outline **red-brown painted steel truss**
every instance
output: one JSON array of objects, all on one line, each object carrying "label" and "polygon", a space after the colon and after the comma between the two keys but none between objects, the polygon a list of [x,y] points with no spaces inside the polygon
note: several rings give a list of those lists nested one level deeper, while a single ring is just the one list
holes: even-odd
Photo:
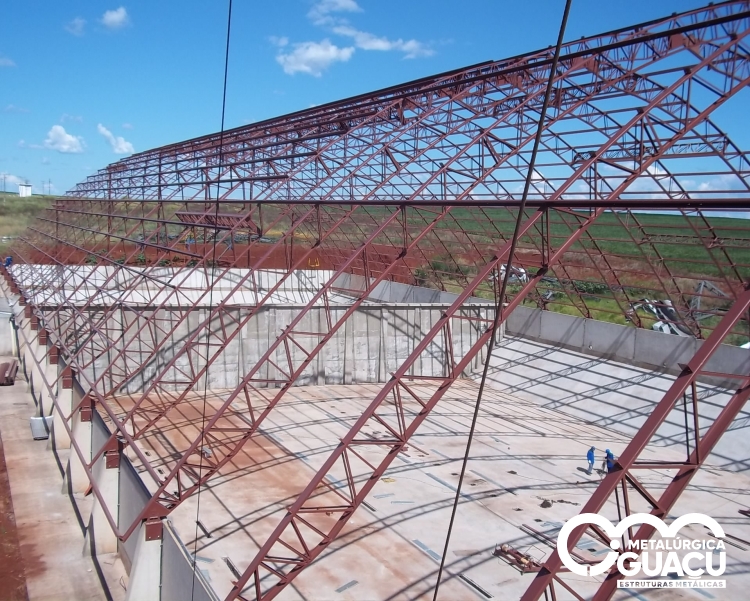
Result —
[{"label": "red-brown painted steel truss", "polygon": [[[685,464],[644,467],[680,471],[661,499],[653,498],[635,476],[639,453],[679,397],[690,388],[721,340],[736,342],[749,334],[750,234],[745,220],[730,217],[750,216],[750,166],[747,157],[709,117],[750,82],[750,3],[735,0],[563,45],[515,256],[507,256],[552,58],[551,49],[461,69],[251,125],[133,155],[104,168],[54,203],[14,247],[15,264],[5,275],[56,358],[62,358],[88,394],[64,419],[66,430],[74,413],[97,409],[114,424],[110,440],[90,459],[72,442],[101,500],[90,468],[118,443],[130,448],[159,488],[132,524],[117,524],[110,508],[103,508],[117,536],[126,540],[144,519],[166,516],[232,460],[343,325],[384,280],[456,292],[455,300],[396,370],[296,501],[236,584],[228,598],[271,599],[327,547],[442,396],[488,342],[488,327],[464,355],[454,356],[453,331],[464,320],[491,322],[470,310],[470,297],[491,298],[504,320],[520,303],[648,328],[655,320],[632,306],[643,298],[672,301],[680,327],[706,340],[583,511],[598,511],[618,487],[640,493],[660,516],[667,512],[748,396],[747,378],[705,435],[696,432],[694,452]],[[219,409],[205,416],[201,433],[171,462],[167,476],[157,472],[137,443],[159,429],[166,414],[202,388],[241,331],[292,281],[306,294],[303,308],[244,372]],[[554,554],[535,578],[524,599],[537,599],[549,586],[577,597]],[[421,378],[411,368],[442,337],[446,369],[443,377]],[[497,298],[500,269],[509,259],[523,272],[504,299]],[[237,399],[246,404],[249,419],[228,428],[223,418]],[[302,282],[297,274],[313,269],[326,274],[322,284]],[[119,393],[136,389],[135,402],[125,410],[116,401]],[[350,299],[344,311],[332,309],[330,297],[344,294]],[[305,317],[321,306],[326,319],[312,327]],[[364,433],[374,422],[391,435],[374,439]],[[611,596],[615,576],[603,582],[598,599]],[[361,286],[341,286],[345,274],[360,276]],[[432,387],[429,396],[415,394],[411,381]],[[260,285],[269,269],[280,274],[266,289]],[[59,382],[44,382],[51,396]]]}]

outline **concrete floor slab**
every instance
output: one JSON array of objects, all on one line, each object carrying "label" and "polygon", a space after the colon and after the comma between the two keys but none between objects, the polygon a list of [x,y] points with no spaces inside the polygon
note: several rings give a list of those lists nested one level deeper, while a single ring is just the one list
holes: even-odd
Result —
[{"label": "concrete floor slab", "polygon": [[[529,531],[528,526],[554,537],[564,522],[578,512],[599,482],[599,475],[585,476],[585,454],[590,444],[619,453],[629,441],[629,436],[526,398],[488,389],[477,426],[476,436],[447,557],[440,599],[518,599],[533,576],[523,575],[491,552],[504,542],[542,562],[553,548]],[[286,601],[431,599],[444,542],[477,390],[476,383],[464,379],[453,386],[374,489],[330,548],[277,597]],[[293,387],[264,423],[262,434],[246,444],[242,453],[201,492],[181,504],[169,517],[220,597],[229,592],[234,569],[243,570],[306,484],[378,391],[378,385]],[[750,478],[717,469],[701,471],[675,512],[702,511],[716,518],[733,535],[750,541],[750,522],[736,512],[746,507]],[[144,438],[143,445],[167,470],[175,452],[183,450],[202,422],[203,398],[196,395],[171,412],[158,437]],[[735,594],[750,587],[750,547],[728,552],[728,580]],[[706,591],[672,593],[640,591],[638,599],[706,599]],[[677,449],[655,445],[646,450],[648,459],[682,459]],[[578,552],[592,558],[606,549],[588,537],[579,544]],[[205,412],[211,415],[227,392],[216,390],[206,397]],[[644,471],[643,480],[657,489],[667,483],[662,474]],[[612,520],[617,516],[613,502],[601,512]],[[242,407],[237,403],[232,420],[241,417]],[[131,400],[123,397],[120,402],[125,410]],[[615,598],[631,598],[625,591]],[[588,585],[593,595],[597,581]]]},{"label": "concrete floor slab", "polygon": [[[675,379],[673,375],[658,372],[519,337],[508,337],[500,343],[493,354],[489,379],[492,386],[496,389],[544,408],[559,410],[567,415],[619,432],[631,438]],[[750,471],[750,411],[746,407],[717,445],[709,460],[711,464],[735,471]],[[685,449],[684,416],[679,406],[658,431],[652,443],[657,447]],[[699,382],[700,414],[706,417],[715,416],[729,398],[727,389]],[[702,431],[709,426],[710,420],[704,420],[701,425]]]}]

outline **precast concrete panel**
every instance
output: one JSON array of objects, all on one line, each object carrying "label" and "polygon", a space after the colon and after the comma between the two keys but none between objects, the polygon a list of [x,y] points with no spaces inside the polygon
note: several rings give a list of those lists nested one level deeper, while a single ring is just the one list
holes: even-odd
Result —
[{"label": "precast concrete panel", "polygon": [[679,365],[687,363],[697,350],[701,342],[691,337],[681,337],[643,329],[634,329],[635,335],[635,347],[633,359],[636,362],[672,370],[680,370]]},{"label": "precast concrete panel", "polygon": [[[573,318],[584,322],[584,330],[583,351],[600,356],[619,357],[625,360],[633,360],[628,355],[634,351],[635,340],[634,336],[636,329],[600,321],[577,318]],[[544,340],[545,334],[542,330],[542,337]]]},{"label": "precast concrete panel", "polygon": [[111,434],[110,430],[100,415],[97,411],[92,411],[92,456],[97,454],[109,438]]},{"label": "precast concrete panel", "polygon": [[584,321],[573,316],[549,312],[541,312],[540,332],[542,337],[555,339],[560,341],[567,346],[574,348],[583,348],[584,344]]},{"label": "precast concrete panel", "polygon": [[706,365],[706,370],[709,371],[740,374],[746,374],[750,373],[750,349],[744,349],[744,348],[722,345],[711,358]]},{"label": "precast concrete panel", "polygon": [[212,588],[200,568],[200,562],[195,562],[190,553],[179,538],[169,521],[165,521],[163,532],[161,601],[184,601],[189,599],[193,601],[219,601]]},{"label": "precast concrete panel", "polygon": [[[119,524],[128,527],[150,500],[151,496],[136,470],[128,458],[123,455],[120,462],[119,479]],[[122,560],[129,572],[133,560],[134,560],[137,543],[140,536],[140,526],[132,534],[127,540],[119,543]]]},{"label": "precast concrete panel", "polygon": [[507,331],[512,334],[516,334],[528,338],[538,339],[542,337],[541,328],[541,310],[524,307],[519,306],[511,312],[507,319]]}]

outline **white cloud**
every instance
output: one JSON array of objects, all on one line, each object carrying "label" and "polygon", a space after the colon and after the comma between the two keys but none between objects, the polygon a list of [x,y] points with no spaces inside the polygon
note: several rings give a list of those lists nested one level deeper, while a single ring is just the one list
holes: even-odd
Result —
[{"label": "white cloud", "polygon": [[122,126],[123,129],[131,130],[134,129],[133,125],[129,123],[123,123]]},{"label": "white cloud", "polygon": [[347,62],[356,50],[352,47],[341,48],[331,43],[327,38],[319,42],[305,42],[293,45],[293,49],[290,53],[277,55],[276,59],[287,74],[293,74],[297,72],[307,73],[319,77],[325,69],[335,62]]},{"label": "white cloud", "polygon": [[102,124],[98,124],[97,129],[100,134],[105,137],[116,154],[129,154],[134,152],[134,148],[132,144],[126,141],[123,137],[115,136],[106,128]]},{"label": "white cloud", "polygon": [[714,176],[710,176],[699,184],[697,190],[701,192],[727,192],[733,190],[743,189],[743,182],[736,175],[729,173]]},{"label": "white cloud", "polygon": [[109,10],[104,13],[101,19],[103,25],[110,29],[119,29],[129,24],[129,17],[125,8],[123,6],[113,10]]},{"label": "white cloud", "polygon": [[0,67],[14,67],[16,66],[15,62],[11,59],[2,55],[0,55]]},{"label": "white cloud", "polygon": [[362,12],[362,9],[355,0],[321,0],[312,6],[307,16],[316,24],[324,24],[332,22],[329,14],[339,12]]},{"label": "white cloud", "polygon": [[288,38],[283,36],[281,37],[273,36],[269,36],[269,40],[274,46],[283,47],[287,46],[289,42]]},{"label": "white cloud", "polygon": [[35,144],[27,144],[25,140],[24,139],[20,139],[16,145],[20,148],[45,149],[45,145]]},{"label": "white cloud", "polygon": [[76,17],[69,22],[65,24],[64,29],[73,35],[80,36],[84,35],[84,31],[86,23],[86,20],[80,17]]},{"label": "white cloud", "polygon": [[83,138],[79,136],[68,134],[62,126],[54,124],[48,133],[44,143],[44,147],[50,149],[55,150],[61,153],[82,153],[85,146]]},{"label": "white cloud", "polygon": [[0,180],[4,181],[6,192],[13,186],[17,186],[19,184],[23,184],[28,183],[28,179],[18,177],[12,174],[5,172],[0,172]]},{"label": "white cloud", "polygon": [[81,116],[66,114],[68,113],[64,113],[61,117],[60,122],[63,123],[70,121],[75,122],[83,122],[83,118]]},{"label": "white cloud", "polygon": [[646,171],[648,174],[658,178],[666,175],[666,172],[657,165],[656,164],[652,164],[646,167]]},{"label": "white cloud", "polygon": [[339,47],[326,38],[320,42],[305,42],[292,45],[290,51],[288,37],[269,36],[270,42],[281,49],[275,58],[287,74],[302,72],[318,76],[334,62],[346,62],[352,57],[356,48],[368,51],[401,51],[406,59],[433,55],[434,51],[425,44],[414,39],[391,39],[356,29],[344,18],[335,16],[336,13],[349,13],[364,12],[356,0],[317,0],[308,13],[308,17],[314,24],[328,29],[337,35],[352,39],[354,46]]},{"label": "white cloud", "polygon": [[404,52],[405,58],[416,58],[422,56],[429,56],[433,54],[432,50],[419,41],[412,39],[404,41],[403,39],[391,40],[384,37],[380,37],[370,33],[358,30],[348,25],[340,25],[333,28],[333,31],[339,35],[353,39],[356,47],[365,50],[388,51],[396,50]]},{"label": "white cloud", "polygon": [[28,113],[29,111],[28,109],[11,104],[5,106],[2,110],[7,113]]}]

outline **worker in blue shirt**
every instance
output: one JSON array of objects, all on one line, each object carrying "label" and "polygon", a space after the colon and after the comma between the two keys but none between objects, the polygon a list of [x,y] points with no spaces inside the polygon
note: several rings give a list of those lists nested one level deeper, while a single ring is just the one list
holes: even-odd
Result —
[{"label": "worker in blue shirt", "polygon": [[591,475],[594,467],[595,461],[595,449],[594,445],[588,450],[587,454],[588,466],[587,475]]},{"label": "worker in blue shirt", "polygon": [[602,468],[606,470],[607,474],[613,472],[615,467],[615,458],[612,452],[608,448],[605,451],[605,458],[603,462]]}]

